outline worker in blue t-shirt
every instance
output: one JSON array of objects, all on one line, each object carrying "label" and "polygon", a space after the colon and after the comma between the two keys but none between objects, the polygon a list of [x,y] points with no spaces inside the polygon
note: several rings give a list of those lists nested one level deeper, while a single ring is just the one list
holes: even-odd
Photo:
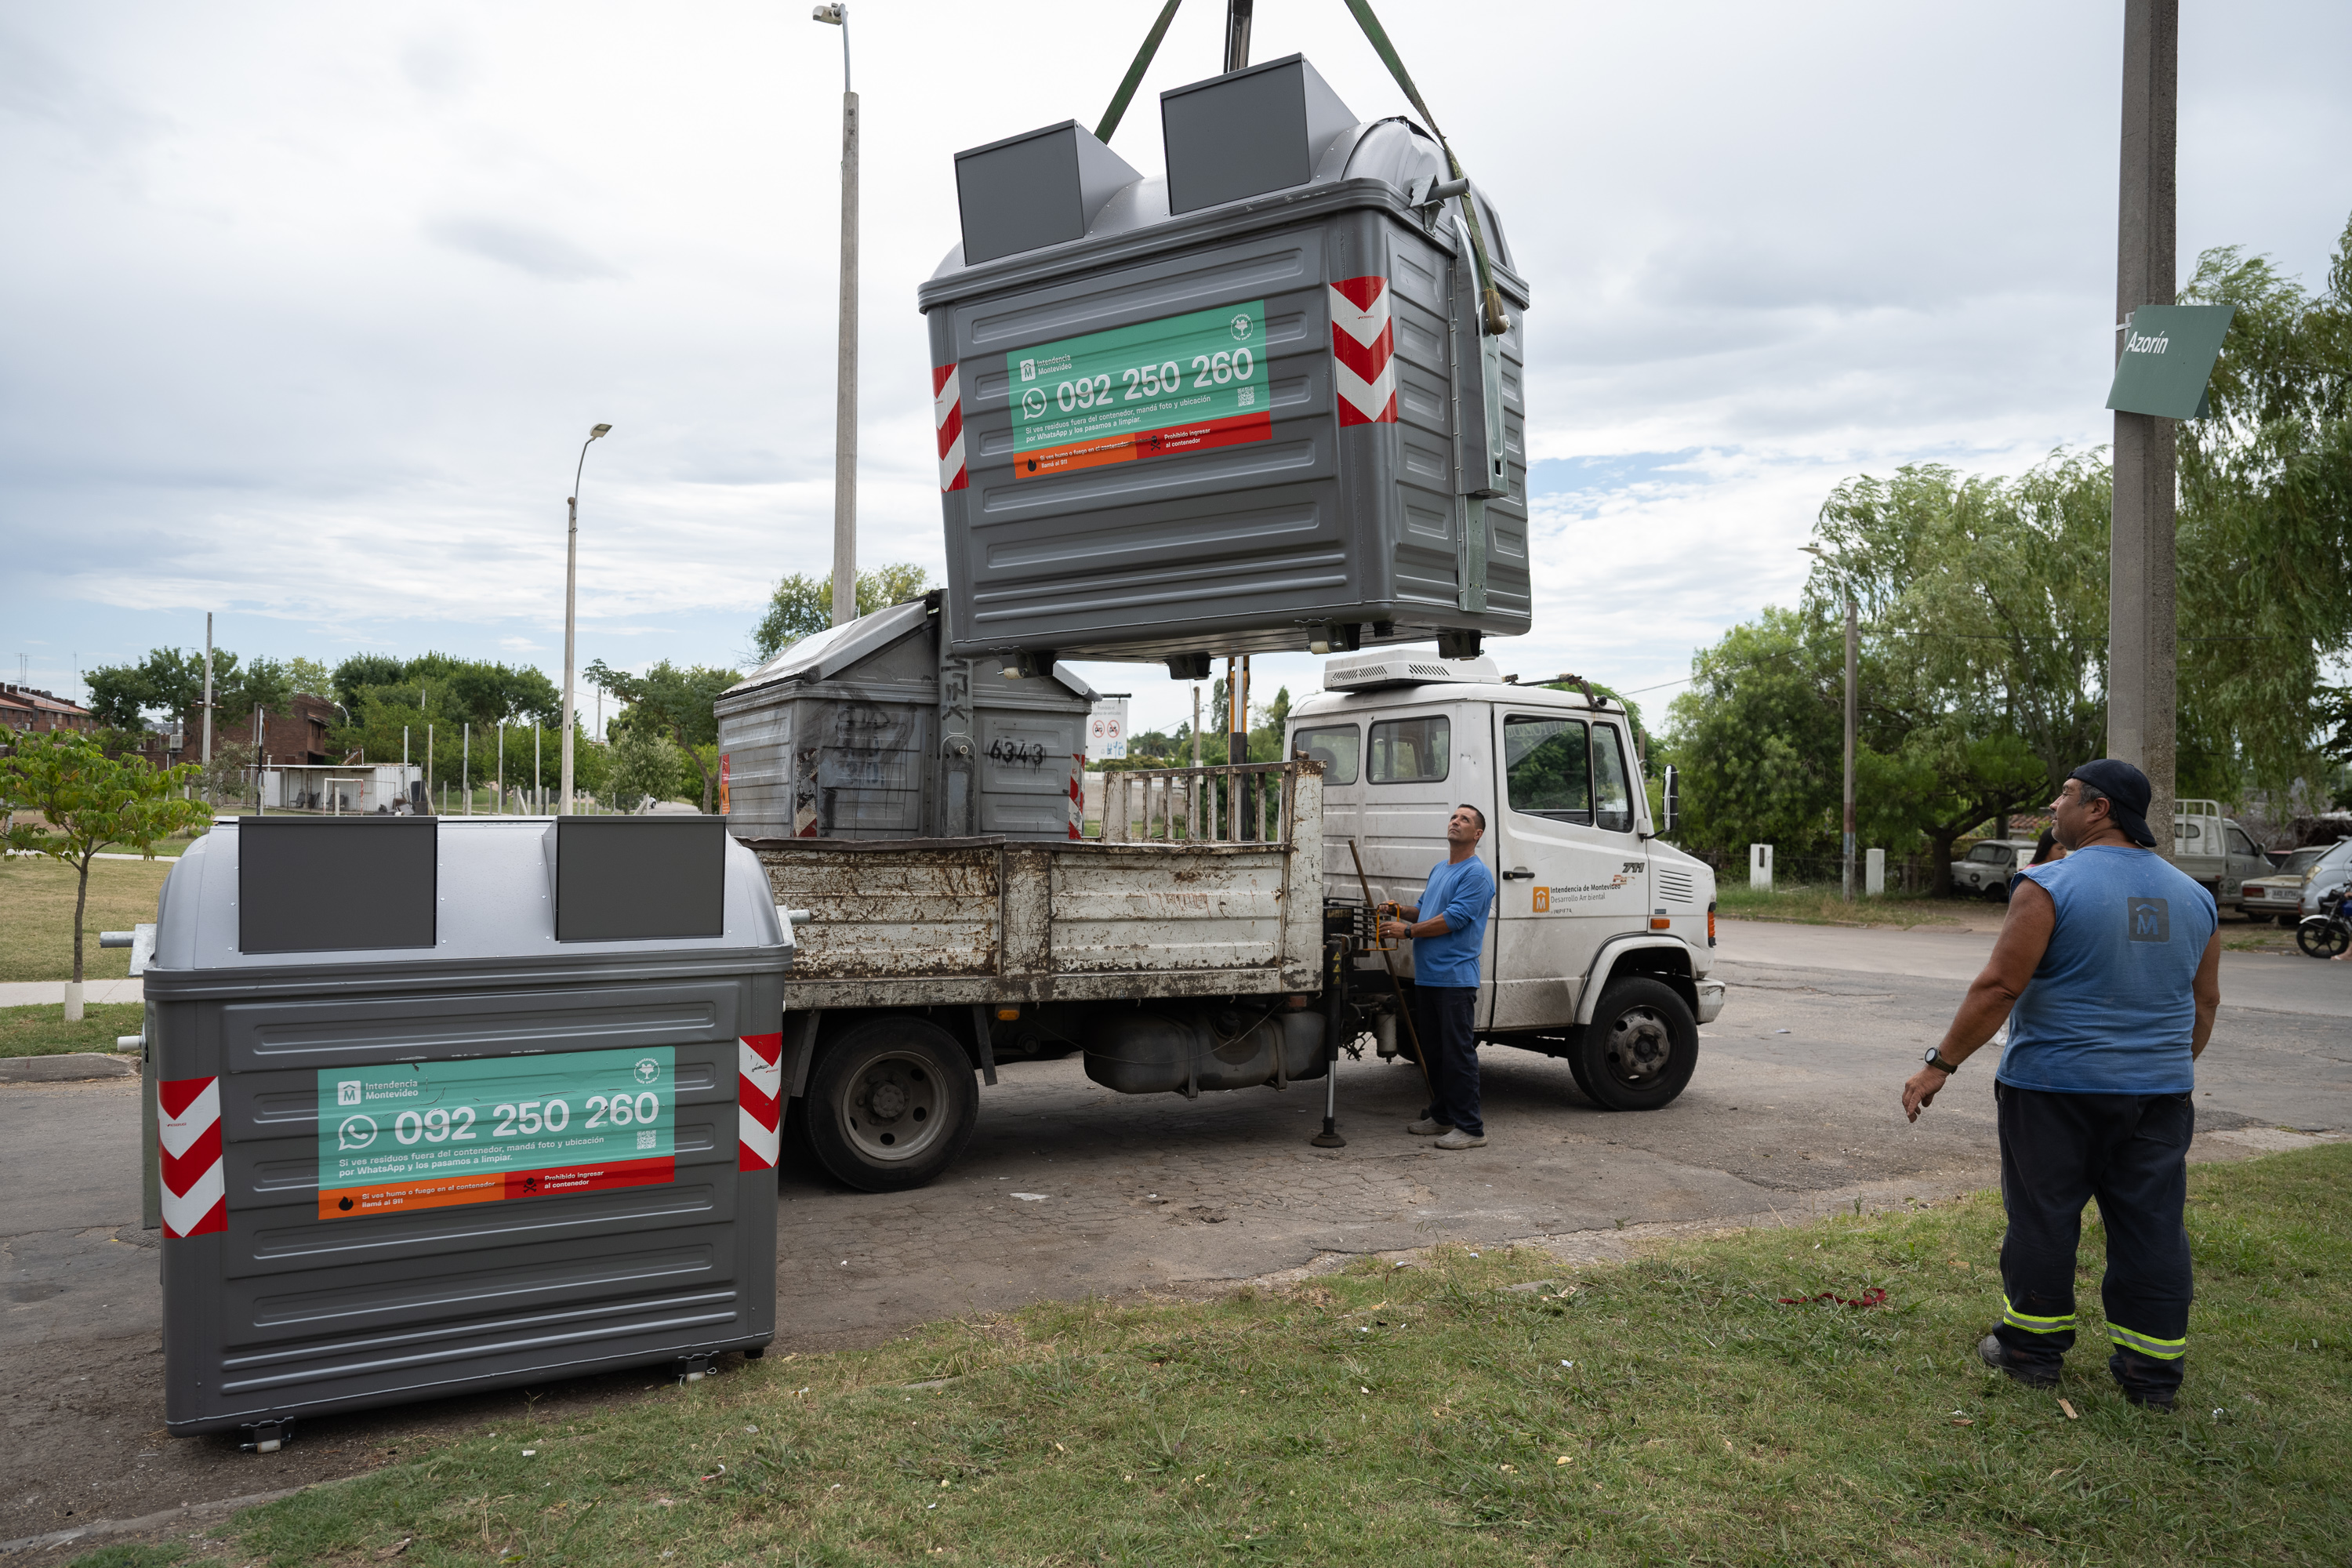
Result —
[{"label": "worker in blue t-shirt", "polygon": [[2151,850],[2149,782],[2137,767],[2107,758],[2074,769],[2050,809],[2064,858],[2027,868],[2011,879],[2009,910],[1992,954],[1943,1038],[1904,1088],[1903,1105],[1911,1121],[2006,1017],[2011,1034],[1994,1082],[2007,1230],[2000,1257],[2005,1299],[2001,1324],[1979,1345],[1981,1360],[2032,1387],[2054,1386],[2075,1334],[2074,1280],[2082,1210],[2095,1196],[2108,1245],[2102,1300],[2114,1349],[2108,1369],[2129,1402],[2168,1411],[2181,1381],[2192,1286],[2190,1252],[2183,1223],[2186,1155],[2193,1131],[2194,1062],[2208,1044],[2220,998],[2218,916],[2212,894]]},{"label": "worker in blue t-shirt", "polygon": [[1382,922],[1382,935],[1413,939],[1414,1026],[1433,1097],[1423,1118],[1408,1125],[1410,1133],[1436,1137],[1436,1148],[1454,1150],[1481,1147],[1486,1142],[1479,1109],[1479,1083],[1474,1027],[1485,934],[1496,891],[1494,879],[1475,853],[1486,826],[1479,808],[1465,804],[1454,808],[1447,826],[1448,858],[1431,872],[1418,905],[1402,909],[1402,919]]}]

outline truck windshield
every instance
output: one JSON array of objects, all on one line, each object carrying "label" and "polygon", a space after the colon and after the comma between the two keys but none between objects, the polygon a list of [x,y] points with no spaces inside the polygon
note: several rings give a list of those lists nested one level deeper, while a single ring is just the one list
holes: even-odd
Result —
[{"label": "truck windshield", "polygon": [[1374,783],[1438,782],[1447,777],[1451,724],[1444,715],[1376,722],[1370,728],[1370,780]]},{"label": "truck windshield", "polygon": [[1361,733],[1354,724],[1298,730],[1292,738],[1292,753],[1324,763],[1326,784],[1348,785],[1358,781]]},{"label": "truck windshield", "polygon": [[1513,715],[1505,720],[1505,761],[1507,803],[1513,811],[1589,826],[1593,823],[1591,786],[1587,725],[1577,719]]}]

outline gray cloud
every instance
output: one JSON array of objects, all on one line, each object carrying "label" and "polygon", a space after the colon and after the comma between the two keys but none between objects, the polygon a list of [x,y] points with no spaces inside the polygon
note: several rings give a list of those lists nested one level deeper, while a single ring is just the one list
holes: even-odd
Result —
[{"label": "gray cloud", "polygon": [[549,228],[503,218],[474,216],[440,217],[425,223],[425,233],[438,245],[551,280],[573,281],[620,277],[620,271],[580,246]]}]

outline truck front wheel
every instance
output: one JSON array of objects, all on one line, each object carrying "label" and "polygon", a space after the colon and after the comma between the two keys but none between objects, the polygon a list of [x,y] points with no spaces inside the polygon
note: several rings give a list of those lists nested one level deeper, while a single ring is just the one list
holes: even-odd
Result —
[{"label": "truck front wheel", "polygon": [[859,1023],[826,1045],[814,1066],[802,1117],[811,1150],[828,1173],[853,1188],[872,1193],[919,1188],[936,1178],[961,1154],[976,1127],[977,1096],[971,1062],[962,1047],[944,1031],[919,1018],[894,1015]]},{"label": "truck front wheel", "polygon": [[1604,1110],[1647,1110],[1664,1107],[1679,1095],[1693,1076],[1698,1047],[1696,1024],[1688,1005],[1672,987],[1653,978],[1629,977],[1610,984],[1576,1047],[1577,1057],[1571,1062],[1580,1088]]}]

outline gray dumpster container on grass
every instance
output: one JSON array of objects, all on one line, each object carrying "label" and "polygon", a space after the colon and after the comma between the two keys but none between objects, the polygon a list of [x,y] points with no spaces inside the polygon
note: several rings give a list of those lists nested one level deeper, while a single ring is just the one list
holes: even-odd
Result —
[{"label": "gray dumpster container on grass", "polygon": [[[1043,672],[1053,657],[1169,659],[1171,673],[1201,679],[1209,656],[1433,639],[1455,654],[1530,626],[1522,321],[1529,300],[1494,209],[1481,192],[1430,202],[1444,166],[1434,141],[1400,119],[1361,123],[1296,55],[1161,95],[1168,179],[1144,179],[1070,122],[969,151],[956,161],[965,238],[917,293],[928,318],[950,593],[950,655],[1001,658]],[[1463,203],[1474,200],[1510,326],[1503,337],[1482,337]]]},{"label": "gray dumpster container on grass", "polygon": [[792,949],[759,862],[712,817],[426,818],[243,818],[220,823],[173,867],[162,896],[155,957],[145,972],[162,1186],[166,1426],[174,1435],[247,1427],[269,1444],[298,1416],[657,1363],[701,1370],[717,1352],[762,1347],[773,1338],[777,1125],[782,984]]}]

